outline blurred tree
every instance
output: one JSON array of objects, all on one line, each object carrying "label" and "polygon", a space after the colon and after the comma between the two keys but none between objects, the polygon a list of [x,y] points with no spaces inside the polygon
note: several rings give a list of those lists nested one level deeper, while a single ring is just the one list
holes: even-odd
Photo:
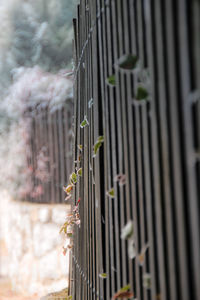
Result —
[{"label": "blurred tree", "polygon": [[22,118],[22,112],[29,106],[42,101],[49,102],[50,106],[57,107],[68,98],[72,97],[72,84],[64,77],[62,69],[71,68],[70,64],[72,59],[72,41],[73,37],[72,24],[72,19],[76,14],[76,8],[77,0],[7,0],[0,2],[1,33],[0,38],[0,166],[0,186],[9,189],[15,197],[20,194],[27,182],[26,157],[24,154],[27,147],[27,140],[23,137],[28,135],[29,125],[28,121]]},{"label": "blurred tree", "polygon": [[62,0],[36,0],[33,2],[27,2],[22,5],[17,5],[12,13],[12,20],[14,31],[14,38],[11,43],[12,47],[11,49],[18,65],[21,66],[26,66],[30,67],[37,64],[46,69],[47,70],[57,70],[64,67],[69,63],[72,56],[72,19],[75,13],[74,9],[76,1]]},{"label": "blurred tree", "polygon": [[60,69],[69,67],[72,57],[72,41],[73,37],[72,24],[72,19],[76,13],[75,9],[76,9],[77,0],[23,0],[19,1],[16,0],[7,8],[6,31],[10,26],[8,34],[0,43],[5,45],[0,51],[0,57],[1,61],[0,68],[0,83],[1,91],[6,92],[7,88],[12,82],[12,70],[21,66],[30,67],[38,65],[46,71],[55,72]]}]

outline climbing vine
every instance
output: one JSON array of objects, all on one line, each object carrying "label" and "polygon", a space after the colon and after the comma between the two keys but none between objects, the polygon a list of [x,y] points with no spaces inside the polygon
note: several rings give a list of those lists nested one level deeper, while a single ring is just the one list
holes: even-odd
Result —
[{"label": "climbing vine", "polygon": [[[149,74],[147,70],[141,70],[140,61],[136,55],[128,54],[120,57],[114,66],[115,68],[115,73],[110,75],[106,80],[106,83],[109,87],[116,88],[118,83],[116,73],[120,71],[125,72],[133,72],[137,78],[136,82],[137,82],[134,92],[134,96],[133,100],[140,104],[150,100]],[[127,241],[128,249],[127,254],[130,259],[137,259],[138,263],[142,267],[145,261],[146,252],[149,250],[149,243],[146,243],[139,253],[137,250],[135,239],[134,223],[133,220],[129,220],[121,230],[121,240]],[[68,215],[66,221],[61,228],[61,232],[64,232],[67,238],[71,238],[71,244],[63,248],[64,254],[66,254],[67,250],[73,248],[73,230],[74,226],[81,226],[81,221],[79,211],[79,205],[81,200],[80,198],[74,202],[78,203],[72,208],[72,212]],[[76,167],[69,177],[69,183],[64,189],[66,196],[66,201],[73,197],[72,196],[73,191],[82,174],[82,168]],[[116,292],[113,296],[112,300],[120,298],[127,299],[135,297],[134,296],[129,283]],[[106,138],[102,135],[97,138],[93,146],[92,153],[92,158],[95,159]],[[115,174],[113,181],[119,185],[119,188],[124,186],[127,182],[126,174]],[[105,192],[105,196],[107,196],[108,201],[116,201],[110,199],[115,199],[117,195],[117,191],[115,191],[115,187],[111,185]],[[149,289],[151,288],[151,276],[148,272],[143,275],[143,284],[144,288]],[[80,124],[80,130],[90,126],[88,119],[90,120],[86,114]],[[83,145],[77,145],[79,152],[75,165],[78,165],[81,161],[83,149]],[[106,280],[108,277],[108,273],[100,273],[99,276],[102,280]],[[89,110],[93,106],[94,100],[92,97],[88,102],[88,106]],[[91,163],[90,165],[90,170],[93,171]],[[93,177],[93,182],[95,185],[95,181]]]}]

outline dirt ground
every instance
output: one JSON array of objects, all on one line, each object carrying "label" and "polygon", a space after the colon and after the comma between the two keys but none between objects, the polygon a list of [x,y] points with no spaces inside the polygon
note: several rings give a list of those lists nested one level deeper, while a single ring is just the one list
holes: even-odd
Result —
[{"label": "dirt ground", "polygon": [[12,290],[11,284],[9,280],[5,278],[0,278],[0,300],[39,300],[39,297],[36,295],[32,296],[23,294],[20,294]]}]

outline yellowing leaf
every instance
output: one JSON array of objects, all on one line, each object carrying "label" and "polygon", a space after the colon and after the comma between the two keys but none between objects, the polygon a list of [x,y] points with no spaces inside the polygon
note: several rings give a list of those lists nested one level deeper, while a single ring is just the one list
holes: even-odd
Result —
[{"label": "yellowing leaf", "polygon": [[83,121],[81,122],[80,127],[83,128],[89,125],[89,123],[86,116],[85,116]]},{"label": "yellowing leaf", "polygon": [[82,168],[79,168],[77,172],[78,176],[82,176]]},{"label": "yellowing leaf", "polygon": [[115,197],[114,188],[112,188],[108,191],[107,191],[106,195],[110,197],[110,198],[114,198]]},{"label": "yellowing leaf", "polygon": [[79,146],[78,144],[78,148],[81,152],[83,149],[83,147],[81,144]]},{"label": "yellowing leaf", "polygon": [[67,228],[69,224],[68,220],[67,222],[64,223],[61,228],[59,232],[61,235],[62,232],[66,233],[67,232]]},{"label": "yellowing leaf", "polygon": [[55,300],[59,300],[57,299],[62,300],[68,300],[68,288],[66,288],[62,290],[54,293],[49,294],[47,297],[44,297],[49,299],[47,300],[51,300],[50,299],[52,300],[54,299]]},{"label": "yellowing leaf", "polygon": [[73,185],[71,184],[67,185],[69,186],[63,188],[66,193],[69,194],[73,189]]},{"label": "yellowing leaf", "polygon": [[67,237],[70,238],[74,235],[70,232],[71,233],[67,233]]},{"label": "yellowing leaf", "polygon": [[103,279],[106,279],[107,278],[107,274],[106,273],[103,273],[99,274],[99,277]]}]

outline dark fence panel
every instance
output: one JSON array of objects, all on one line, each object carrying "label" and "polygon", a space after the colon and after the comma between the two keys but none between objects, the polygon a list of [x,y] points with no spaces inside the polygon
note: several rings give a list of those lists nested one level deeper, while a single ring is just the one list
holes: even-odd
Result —
[{"label": "dark fence panel", "polygon": [[[83,169],[83,175],[74,192],[74,205],[80,197],[80,207],[81,227],[76,229],[72,257],[71,291],[74,299],[110,299],[121,288],[129,283],[136,299],[188,300],[200,300],[199,272],[200,268],[199,220],[200,178],[200,86],[200,2],[195,0],[148,1],[144,0],[81,0],[74,23],[75,39],[75,60],[76,64],[74,93],[75,99],[75,138],[74,161],[79,155],[78,145],[83,145],[81,165]],[[129,220],[134,220],[134,239],[136,255],[134,259],[129,259],[128,250],[130,241],[123,240],[120,236],[122,229]],[[137,68],[131,70],[123,69],[117,62],[125,54],[132,54],[138,58]],[[93,147],[98,137],[104,135],[104,142],[94,159],[93,155]],[[113,179],[121,173],[127,184],[121,186]],[[79,127],[86,115],[89,125],[83,128]],[[112,86],[107,82],[112,74],[116,83]],[[114,198],[109,197],[107,192],[114,187]],[[106,279],[101,279],[101,273],[106,273]]]},{"label": "dark fence panel", "polygon": [[73,101],[69,98],[62,108],[56,109],[53,111],[49,107],[35,109],[29,117],[30,121],[30,135],[29,139],[30,143],[30,150],[27,154],[28,170],[29,168],[30,173],[27,180],[29,179],[27,196],[25,200],[32,202],[45,203],[64,203],[65,195],[63,188],[67,183],[70,174],[72,169],[73,161],[72,147],[73,139],[72,122],[73,124]]}]

